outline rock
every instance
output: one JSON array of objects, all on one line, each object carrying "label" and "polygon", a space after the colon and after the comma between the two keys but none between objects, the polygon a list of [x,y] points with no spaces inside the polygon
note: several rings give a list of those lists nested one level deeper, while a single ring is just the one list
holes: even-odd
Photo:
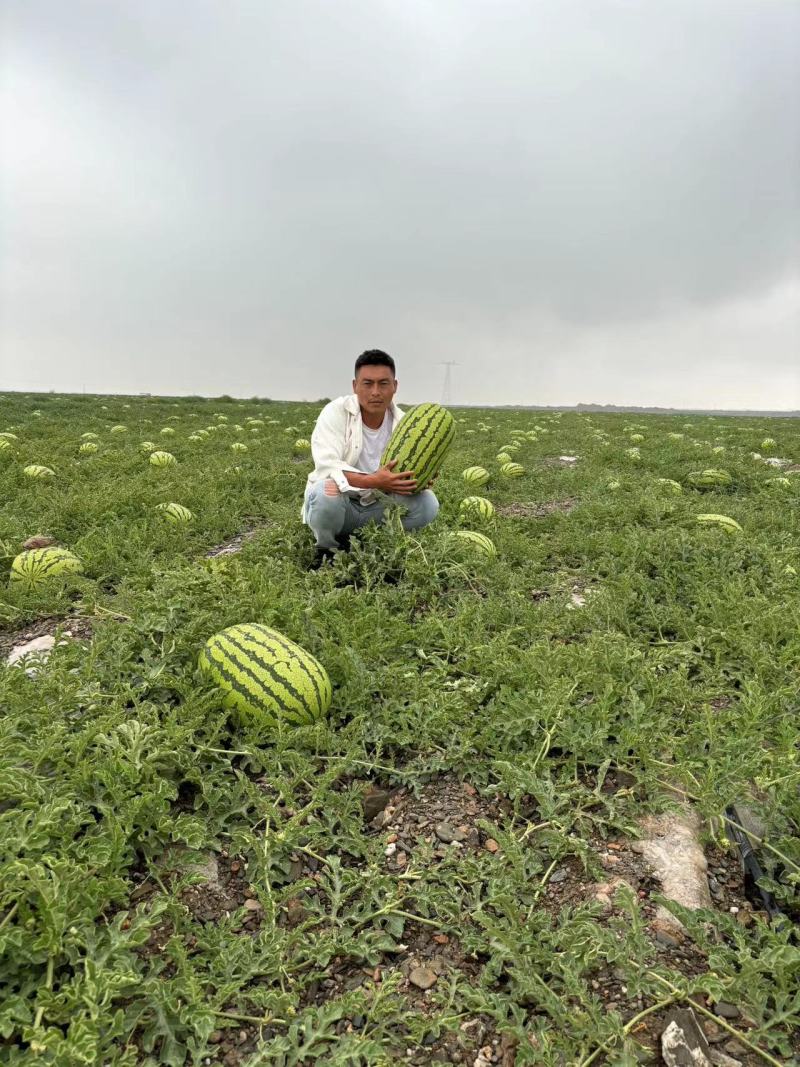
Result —
[{"label": "rock", "polygon": [[495,853],[499,850],[499,846],[496,840],[491,838],[487,838],[484,844],[484,848],[491,853]]},{"label": "rock", "polygon": [[25,541],[22,545],[23,550],[29,550],[48,547],[52,545],[56,544],[56,539],[48,535],[34,535]]},{"label": "rock", "polygon": [[671,923],[665,923],[656,918],[652,925],[653,934],[656,940],[666,947],[674,949],[680,947],[682,936],[681,932]]},{"label": "rock", "polygon": [[[446,822],[440,822],[435,828],[435,833],[438,839],[444,843],[449,844],[458,839],[456,829]],[[463,841],[463,834],[461,837]]]},{"label": "rock", "polygon": [[730,1003],[721,1000],[715,1004],[713,1010],[716,1015],[726,1019],[737,1019],[740,1015],[739,1008]]},{"label": "rock", "polygon": [[[662,891],[665,896],[692,910],[711,907],[711,899],[706,875],[708,864],[698,838],[700,825],[697,815],[686,806],[681,812],[647,817],[640,824],[646,836],[634,846],[651,866],[662,887]],[[683,924],[665,908],[658,906],[655,916],[663,928],[671,928],[683,933]]]},{"label": "rock", "polygon": [[742,1067],[742,1061],[734,1058],[717,1049],[712,1049],[710,1053],[711,1062],[718,1067]]},{"label": "rock", "polygon": [[566,880],[569,872],[567,868],[562,867],[554,871],[550,879],[550,884],[558,884]]},{"label": "rock", "polygon": [[[52,649],[55,645],[55,639],[54,635],[46,634],[28,641],[11,649],[7,661],[9,666],[14,664],[26,657],[33,656],[37,665],[41,666],[46,662]],[[36,672],[36,666],[31,665],[24,668],[29,676],[33,676]]]},{"label": "rock", "polygon": [[752,848],[758,848],[762,840],[766,838],[768,832],[768,828],[765,822],[753,808],[746,804],[737,802],[735,809],[741,826],[747,834]]},{"label": "rock", "polygon": [[710,1057],[710,1047],[702,1030],[693,1012],[689,1009],[677,1008],[667,1014],[667,1024],[661,1036],[662,1056],[668,1067],[712,1067]]},{"label": "rock", "polygon": [[253,912],[258,912],[264,909],[259,901],[253,898],[245,899],[244,906],[245,910]]},{"label": "rock", "polygon": [[429,989],[436,983],[438,976],[434,971],[427,967],[421,966],[417,966],[412,969],[409,975],[409,981],[415,986],[423,990]]},{"label": "rock", "polygon": [[734,1039],[727,1041],[723,1047],[724,1051],[730,1056],[739,1057],[746,1055],[746,1049],[741,1043]]},{"label": "rock", "polygon": [[362,800],[364,815],[364,821],[370,823],[380,813],[385,809],[391,799],[392,793],[388,791],[379,789],[375,787],[369,787],[364,793]]}]

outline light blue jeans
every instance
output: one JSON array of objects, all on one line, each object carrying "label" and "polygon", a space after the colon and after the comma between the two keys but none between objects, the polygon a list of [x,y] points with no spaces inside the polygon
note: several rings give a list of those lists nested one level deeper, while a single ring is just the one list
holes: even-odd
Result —
[{"label": "light blue jeans", "polygon": [[347,535],[371,521],[382,522],[389,502],[396,503],[408,509],[401,519],[404,530],[416,529],[427,525],[435,519],[439,509],[439,502],[432,490],[426,489],[415,495],[397,494],[383,494],[371,504],[361,505],[355,497],[341,493],[332,479],[322,479],[313,486],[306,504],[307,523],[315,534],[317,547],[335,551],[342,547],[340,541]]}]

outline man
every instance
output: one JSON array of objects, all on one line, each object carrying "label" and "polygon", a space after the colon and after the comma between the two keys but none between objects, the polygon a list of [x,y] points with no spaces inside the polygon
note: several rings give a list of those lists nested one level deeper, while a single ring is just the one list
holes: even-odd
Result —
[{"label": "man", "polygon": [[310,526],[316,538],[315,566],[347,544],[350,532],[370,521],[382,522],[389,502],[401,503],[407,510],[401,521],[406,530],[422,527],[433,521],[439,510],[438,500],[428,486],[417,494],[413,471],[394,471],[396,459],[381,467],[380,460],[393,429],[404,413],[393,400],[398,387],[393,358],[381,350],[367,350],[356,359],[353,393],[329,402],[320,413],[310,440],[315,467],[308,478],[301,517],[304,523]]}]

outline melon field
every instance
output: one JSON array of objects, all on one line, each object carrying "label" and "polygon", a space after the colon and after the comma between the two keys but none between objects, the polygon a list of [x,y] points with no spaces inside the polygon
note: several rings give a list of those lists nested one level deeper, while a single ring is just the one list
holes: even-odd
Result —
[{"label": "melon field", "polygon": [[[662,1035],[677,1009],[692,1012],[706,1049],[701,1064],[787,1064],[800,1055],[800,759],[800,422],[789,419],[452,409],[457,432],[434,489],[442,507],[433,525],[405,534],[398,513],[353,535],[349,550],[313,570],[313,537],[299,520],[312,430],[321,404],[222,399],[0,394],[0,1063],[12,1065],[466,1065],[662,1064]],[[227,627],[256,623],[280,633],[317,660],[330,678],[333,701],[317,722],[285,725],[231,712],[199,659],[207,640]],[[701,897],[697,907],[676,900],[653,858],[654,839],[679,862],[674,826],[690,827]],[[744,870],[725,811],[731,804],[753,820],[761,890]]]}]

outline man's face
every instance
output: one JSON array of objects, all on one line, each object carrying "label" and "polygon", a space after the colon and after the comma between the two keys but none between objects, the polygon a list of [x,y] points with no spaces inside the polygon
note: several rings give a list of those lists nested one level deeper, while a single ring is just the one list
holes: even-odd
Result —
[{"label": "man's face", "polygon": [[389,407],[398,385],[397,380],[389,367],[380,365],[366,365],[359,368],[357,375],[353,382],[353,390],[357,396],[361,406],[366,412],[376,415],[384,413]]}]

